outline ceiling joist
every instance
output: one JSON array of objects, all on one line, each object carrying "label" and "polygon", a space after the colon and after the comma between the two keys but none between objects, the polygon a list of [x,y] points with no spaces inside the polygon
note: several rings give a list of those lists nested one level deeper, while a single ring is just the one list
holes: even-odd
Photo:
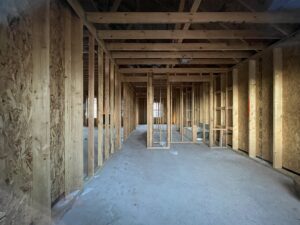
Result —
[{"label": "ceiling joist", "polygon": [[230,23],[247,23],[270,24],[296,24],[300,22],[299,12],[197,12],[193,13],[179,12],[87,12],[87,20],[93,23],[106,24],[151,24],[194,23],[209,23],[213,22]]},{"label": "ceiling joist", "polygon": [[168,73],[178,73],[182,74],[195,73],[211,73],[209,72],[216,73],[220,73],[227,72],[228,70],[228,68],[120,68],[119,71],[120,73],[125,74],[132,74],[151,73],[161,74]]},{"label": "ceiling joist", "polygon": [[272,33],[267,31],[247,30],[98,30],[98,34],[101,39],[198,39],[196,40],[203,39],[280,39],[284,37],[282,34],[276,33]]}]

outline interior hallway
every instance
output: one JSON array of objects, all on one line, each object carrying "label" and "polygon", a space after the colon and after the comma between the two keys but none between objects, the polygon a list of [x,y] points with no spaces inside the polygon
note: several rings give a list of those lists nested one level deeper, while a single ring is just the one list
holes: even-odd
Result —
[{"label": "interior hallway", "polygon": [[211,149],[204,145],[189,144],[181,145],[182,144],[172,145],[171,150],[147,150],[145,146],[146,140],[146,126],[139,126],[130,136],[121,150],[112,155],[98,174],[85,187],[82,194],[78,198],[71,209],[63,217],[59,225],[83,225],[108,224],[133,225],[137,224],[158,225],[165,225],[226,224],[281,224],[298,225],[300,221],[300,204],[294,193],[292,180],[276,171],[230,150],[221,150]]}]

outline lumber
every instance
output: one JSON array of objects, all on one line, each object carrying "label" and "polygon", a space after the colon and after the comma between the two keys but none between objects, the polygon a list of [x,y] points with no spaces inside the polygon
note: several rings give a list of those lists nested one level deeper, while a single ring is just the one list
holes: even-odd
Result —
[{"label": "lumber", "polygon": [[105,95],[104,99],[105,105],[105,136],[104,153],[105,159],[108,159],[110,155],[110,104],[110,94],[109,90],[110,84],[110,60],[108,56],[106,54],[105,57],[105,75],[104,73],[105,79]]},{"label": "lumber", "polygon": [[110,62],[110,80],[109,85],[110,83],[109,92],[109,99],[110,103],[109,103],[110,125],[110,153],[113,154],[114,152],[115,134],[114,136],[115,131],[115,127],[114,106],[114,91],[115,81],[114,83],[115,75],[115,67],[113,62],[111,60]]},{"label": "lumber", "polygon": [[248,80],[249,89],[248,87],[249,92],[248,97],[249,95],[249,135],[248,139],[249,145],[248,143],[249,151],[249,157],[255,158],[256,156],[256,61],[254,60],[249,60],[249,77],[248,75],[249,81]]},{"label": "lumber", "polygon": [[98,30],[97,33],[100,38],[106,40],[111,40],[134,39],[132,40],[139,39],[174,39],[178,38],[183,39],[198,39],[196,40],[203,39],[280,39],[285,37],[281,34],[264,31],[256,30]]},{"label": "lumber", "polygon": [[102,48],[99,44],[98,46],[98,165],[99,167],[103,166],[103,119],[103,105],[104,107],[103,100],[103,96],[104,79],[103,81],[104,73],[104,64],[103,66],[104,58],[104,53]]},{"label": "lumber", "polygon": [[190,23],[213,23],[211,22],[220,23],[246,23],[269,24],[296,24],[300,23],[299,12],[282,12],[279,11],[275,12],[197,12],[193,13],[181,12],[87,12],[86,15],[88,21],[92,23],[105,24],[147,24]]},{"label": "lumber", "polygon": [[283,161],[282,157],[283,141],[283,132],[282,134],[283,116],[283,57],[282,48],[274,48],[273,51],[273,167],[277,169],[281,169]]},{"label": "lumber", "polygon": [[213,79],[213,75],[211,72],[210,76],[209,91],[209,147],[213,147],[214,141],[214,130],[213,132],[214,124],[214,92]]},{"label": "lumber", "polygon": [[152,74],[150,73],[148,74],[147,91],[147,148],[151,148],[152,147],[153,139],[152,141],[153,123],[153,93],[152,78]]},{"label": "lumber", "polygon": [[239,118],[238,109],[239,106],[238,101],[238,69],[236,68],[234,68],[232,72],[233,84],[233,89],[232,114],[233,123],[232,134],[232,149],[237,150],[238,150],[239,146],[239,133],[238,116]]},{"label": "lumber", "polygon": [[122,43],[118,42],[116,43],[106,43],[106,46],[109,51],[181,51],[214,50],[262,50],[268,46],[262,42],[255,43],[251,44],[239,43],[228,43],[224,42],[218,43]]},{"label": "lumber", "polygon": [[123,68],[119,69],[119,72],[123,74],[127,74],[144,73],[155,73],[153,74],[162,73],[207,73],[209,72],[220,73],[228,71],[228,68]]},{"label": "lumber", "polygon": [[214,59],[221,58],[247,58],[251,56],[252,54],[251,52],[243,51],[228,51],[224,52],[212,51],[192,52],[193,51],[185,52],[168,52],[164,51],[160,52],[143,52],[131,51],[127,51],[125,52],[112,52],[111,54],[114,59],[133,59],[144,58],[148,59],[159,58],[161,59],[166,58],[170,59],[175,58],[189,59],[196,58],[210,58]]}]

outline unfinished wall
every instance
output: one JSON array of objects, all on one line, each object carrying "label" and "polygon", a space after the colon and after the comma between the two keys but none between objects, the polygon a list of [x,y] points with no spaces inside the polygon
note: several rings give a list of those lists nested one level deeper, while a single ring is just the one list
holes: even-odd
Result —
[{"label": "unfinished wall", "polygon": [[1,104],[0,109],[0,211],[5,213],[6,215],[4,224],[29,224],[30,217],[29,198],[30,192],[32,188],[32,133],[30,129],[31,113],[32,78],[33,74],[32,45],[32,19],[29,11],[26,7],[29,1],[5,1],[1,3],[2,9],[0,19],[0,69],[0,100]]},{"label": "unfinished wall", "polygon": [[60,0],[51,0],[50,5],[50,96],[50,106],[51,110],[50,115],[50,129],[51,173],[51,203],[55,202],[64,192],[64,142],[65,138],[64,131],[64,93],[64,55],[64,23],[61,21],[64,21],[63,7]]},{"label": "unfinished wall", "polygon": [[256,125],[257,129],[256,136],[256,153],[257,157],[261,158],[270,162],[272,162],[272,158],[273,146],[272,142],[273,140],[273,61],[272,50],[270,50],[257,59],[256,88],[256,100],[257,104],[256,109]]},{"label": "unfinished wall", "polygon": [[248,132],[249,134],[248,127],[249,114],[248,103],[248,75],[249,71],[248,66],[248,62],[246,62],[241,64],[238,68],[238,111],[239,117],[238,121],[239,137],[239,149],[248,152]]},{"label": "unfinished wall", "polygon": [[145,98],[139,98],[138,100],[139,108],[139,112],[138,110],[139,116],[139,124],[147,124],[147,102]]},{"label": "unfinished wall", "polygon": [[299,92],[300,82],[300,45],[287,47],[283,49],[283,167],[298,173],[300,173],[300,121],[299,117],[300,113],[300,96]]}]

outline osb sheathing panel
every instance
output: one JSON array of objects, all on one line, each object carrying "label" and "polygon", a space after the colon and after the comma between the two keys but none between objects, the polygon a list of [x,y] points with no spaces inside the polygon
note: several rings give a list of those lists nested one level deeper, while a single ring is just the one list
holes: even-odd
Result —
[{"label": "osb sheathing panel", "polygon": [[244,151],[248,151],[248,122],[249,118],[248,109],[248,72],[249,68],[247,62],[246,62],[242,64],[241,64],[238,69],[238,111],[239,117],[238,121],[239,137],[239,149],[243,150]]},{"label": "osb sheathing panel", "polygon": [[50,132],[51,166],[51,201],[53,202],[59,198],[64,192],[64,141],[65,137],[64,132],[64,40],[64,36],[63,9],[60,2],[57,0],[51,0],[50,5],[50,91],[51,95],[50,100],[50,106],[51,110],[50,115]]},{"label": "osb sheathing panel", "polygon": [[29,5],[28,1],[7,1],[1,3],[2,10],[1,12],[0,35],[0,63],[1,67],[0,74],[0,100],[1,104],[0,109],[0,211],[6,214],[4,224],[29,224],[31,210],[29,206],[30,196],[30,192],[32,188],[32,135],[30,127],[32,104],[31,100],[32,92],[33,60],[32,62],[32,21],[29,15],[30,11],[27,7]]},{"label": "osb sheathing panel", "polygon": [[270,50],[257,59],[257,70],[256,79],[257,85],[256,94],[257,108],[256,106],[257,120],[256,119],[257,130],[256,134],[257,140],[257,156],[272,163],[272,151],[273,147],[272,143],[273,133],[273,61],[272,50]]},{"label": "osb sheathing panel", "polygon": [[296,172],[300,174],[300,108],[300,94],[299,90],[300,84],[300,45],[294,46],[287,47],[283,49],[283,167]]}]

